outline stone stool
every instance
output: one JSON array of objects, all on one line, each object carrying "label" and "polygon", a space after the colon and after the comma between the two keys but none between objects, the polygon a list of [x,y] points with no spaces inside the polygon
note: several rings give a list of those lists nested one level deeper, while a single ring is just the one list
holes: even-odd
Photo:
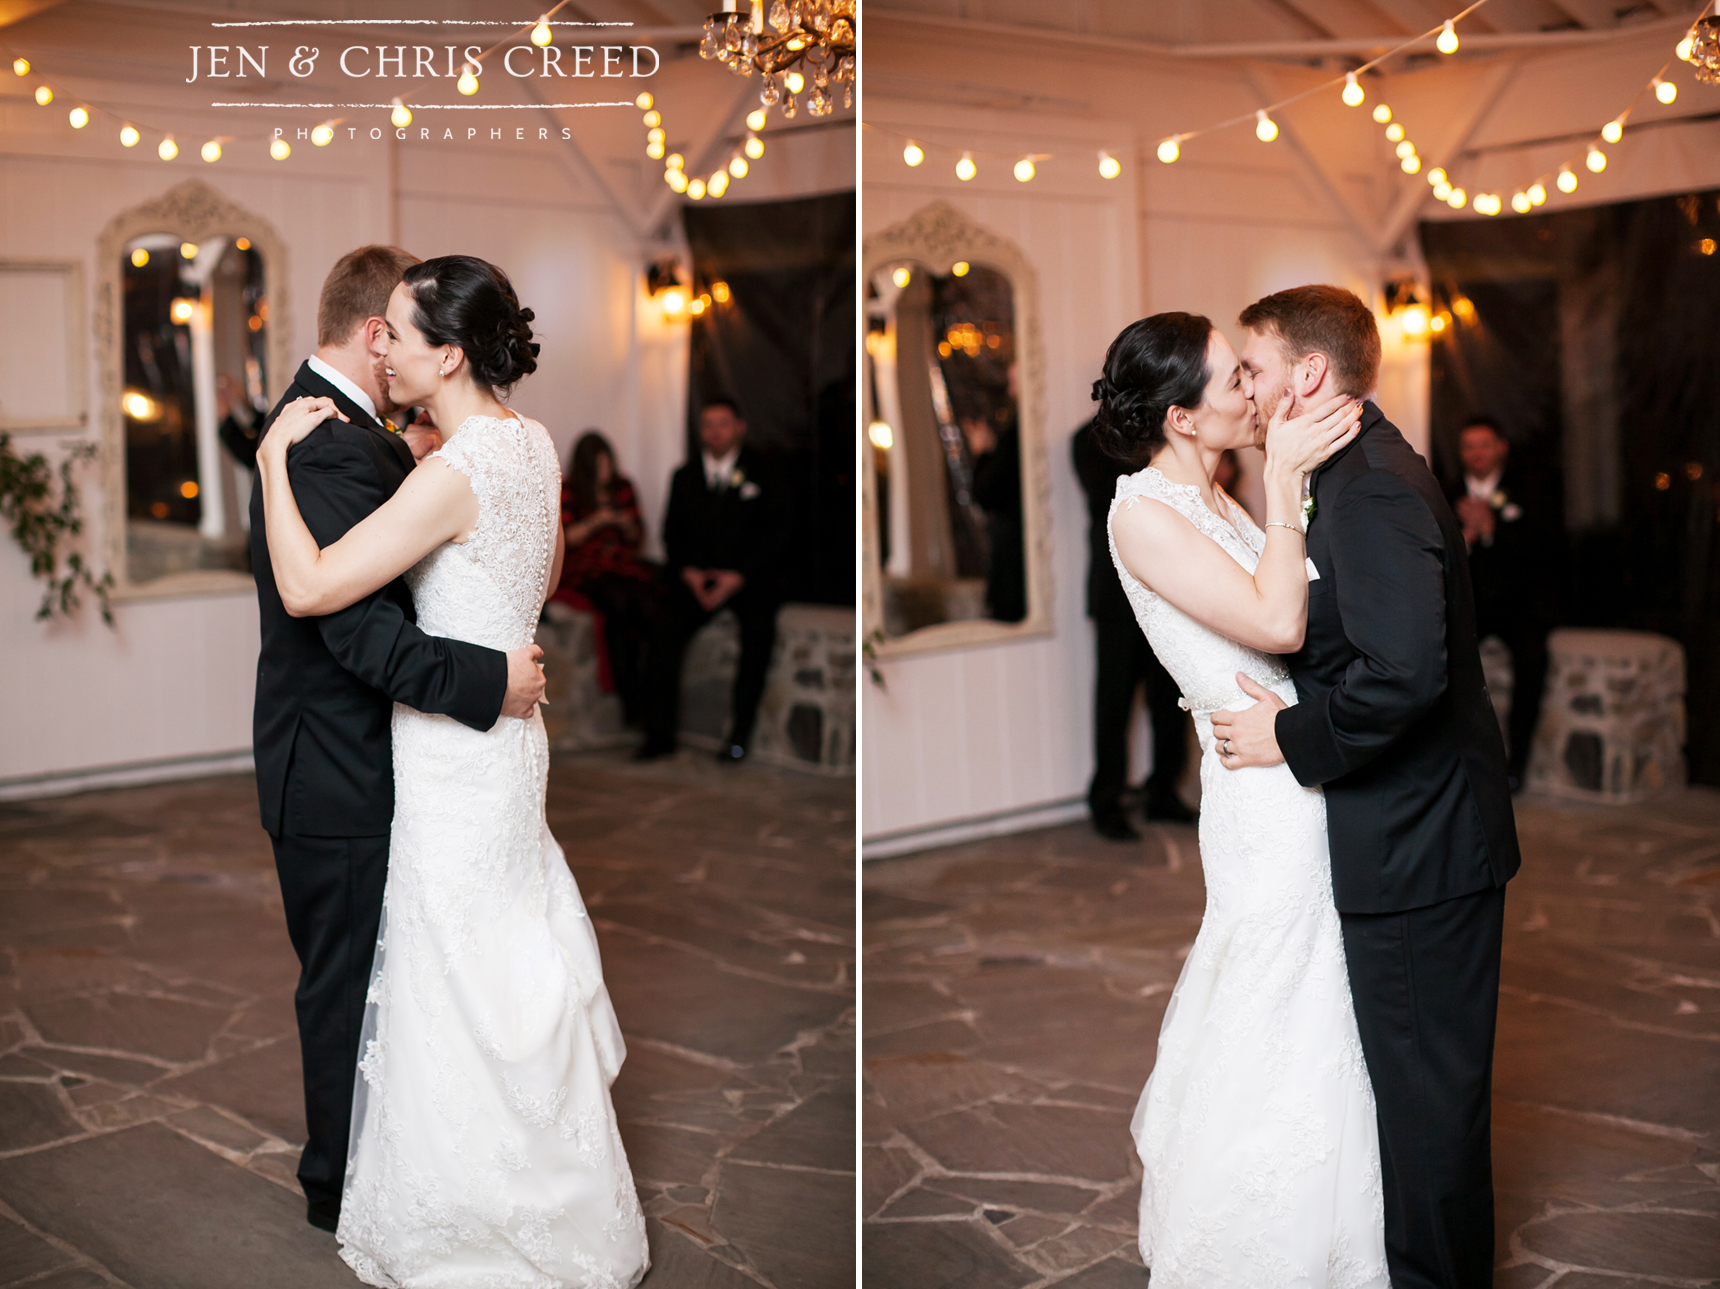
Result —
[{"label": "stone stool", "polygon": [[[750,751],[761,762],[836,775],[853,774],[855,756],[855,614],[850,608],[791,603],[778,610],[777,637]],[[715,750],[727,732],[732,688],[739,657],[739,629],[732,613],[722,612],[696,634],[688,645],[682,676],[680,735],[691,745]]]},{"label": "stone stool", "polygon": [[1559,629],[1549,637],[1549,666],[1546,697],[1528,772],[1530,788],[1563,796],[1617,803],[1637,802],[1685,781],[1685,658],[1680,644],[1666,637],[1636,631]]},{"label": "stone stool", "polygon": [[542,661],[546,679],[545,703],[542,713],[551,748],[558,751],[595,749],[621,745],[629,741],[619,694],[603,692],[599,684],[595,616],[554,600],[548,602],[534,639],[545,652]]}]

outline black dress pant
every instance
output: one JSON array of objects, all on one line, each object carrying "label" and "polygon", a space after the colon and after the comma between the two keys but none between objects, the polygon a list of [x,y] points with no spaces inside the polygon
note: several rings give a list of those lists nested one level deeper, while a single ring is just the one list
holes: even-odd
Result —
[{"label": "black dress pant", "polygon": [[1136,686],[1144,683],[1153,736],[1153,769],[1147,781],[1147,797],[1173,792],[1187,762],[1186,717],[1177,704],[1181,692],[1152,650],[1137,622],[1109,616],[1095,616],[1097,662],[1095,685],[1095,769],[1087,798],[1095,820],[1120,812],[1120,798],[1127,785],[1129,726]]},{"label": "black dress pant", "polygon": [[1502,886],[1399,914],[1341,914],[1348,970],[1361,1041],[1376,1099],[1385,1200],[1385,1240],[1392,1289],[1491,1289],[1494,1246],[1494,1204],[1490,1143],[1491,1075],[1497,1007],[1505,891]]},{"label": "black dress pant", "polygon": [[1510,652],[1513,678],[1511,707],[1507,723],[1509,747],[1509,772],[1519,783],[1523,782],[1541,709],[1548,666],[1547,629],[1527,615],[1483,601],[1477,603],[1477,639],[1496,635]]},{"label": "black dress pant", "polygon": [[346,1164],[359,1041],[382,907],[389,849],[388,835],[352,837],[272,836],[289,935],[302,967],[295,999],[304,1075],[307,1140],[297,1171],[313,1223],[331,1229],[339,1213]]},{"label": "black dress pant", "polygon": [[659,583],[617,573],[605,573],[576,587],[602,615],[609,663],[628,724],[643,722],[646,715],[646,657],[661,590]]},{"label": "black dress pant", "polygon": [[749,747],[757,711],[764,690],[776,634],[776,618],[779,605],[775,598],[747,586],[712,612],[707,612],[677,575],[669,583],[655,624],[647,660],[647,746],[674,747],[678,732],[681,672],[686,646],[695,633],[721,611],[733,610],[740,629],[740,656],[732,693],[730,742]]}]

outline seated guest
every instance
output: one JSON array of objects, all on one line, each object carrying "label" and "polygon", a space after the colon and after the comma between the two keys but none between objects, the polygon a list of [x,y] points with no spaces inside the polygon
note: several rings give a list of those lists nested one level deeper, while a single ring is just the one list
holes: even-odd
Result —
[{"label": "seated guest", "polygon": [[1561,526],[1554,504],[1533,496],[1526,480],[1508,467],[1510,445],[1500,424],[1487,416],[1472,417],[1461,431],[1459,448],[1464,477],[1450,492],[1453,509],[1462,526],[1468,549],[1479,640],[1496,635],[1510,652],[1513,678],[1511,711],[1508,719],[1509,773],[1514,791],[1523,782],[1541,706],[1547,668],[1547,636],[1553,621],[1557,590],[1557,569],[1553,560]]},{"label": "seated guest", "polygon": [[613,448],[601,433],[587,430],[576,443],[562,494],[562,517],[567,549],[556,597],[568,602],[580,596],[601,616],[606,657],[629,725],[644,720],[644,656],[659,593],[655,568],[638,556],[645,531],[633,483],[616,471]]},{"label": "seated guest", "polygon": [[643,760],[670,754],[676,748],[682,659],[690,637],[722,609],[733,610],[740,628],[740,657],[733,690],[731,727],[719,758],[735,762],[746,756],[771,657],[780,602],[779,572],[785,557],[787,501],[758,454],[744,445],[746,426],[736,403],[726,398],[710,398],[700,411],[701,454],[674,473],[664,524],[666,557],[665,597],[648,650],[646,741],[637,755]]}]

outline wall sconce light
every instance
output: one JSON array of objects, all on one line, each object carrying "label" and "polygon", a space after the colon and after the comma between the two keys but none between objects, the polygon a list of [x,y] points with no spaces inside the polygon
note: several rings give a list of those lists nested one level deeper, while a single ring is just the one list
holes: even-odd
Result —
[{"label": "wall sconce light", "polygon": [[1403,276],[1389,280],[1384,291],[1387,316],[1396,319],[1404,337],[1410,340],[1424,340],[1430,335],[1432,318],[1425,292],[1414,276]]},{"label": "wall sconce light", "polygon": [[646,285],[648,293],[657,301],[665,317],[673,319],[687,316],[689,297],[679,262],[674,257],[663,257],[652,262],[646,270]]}]

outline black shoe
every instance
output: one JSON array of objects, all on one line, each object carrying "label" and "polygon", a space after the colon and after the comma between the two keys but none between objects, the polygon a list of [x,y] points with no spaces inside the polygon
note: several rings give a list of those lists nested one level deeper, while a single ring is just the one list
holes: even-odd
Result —
[{"label": "black shoe", "polygon": [[676,750],[675,744],[648,739],[634,754],[633,760],[637,762],[648,762],[672,756]]},{"label": "black shoe", "polygon": [[314,1227],[333,1233],[338,1229],[339,1206],[309,1201],[307,1205],[307,1222]]},{"label": "black shoe", "polygon": [[1121,811],[1094,816],[1092,821],[1095,831],[1102,837],[1111,841],[1122,842],[1139,841],[1142,837]]},{"label": "black shoe", "polygon": [[737,742],[728,742],[716,754],[718,760],[727,763],[737,763],[745,759],[748,754],[747,748],[742,744]]},{"label": "black shoe", "polygon": [[1172,792],[1149,795],[1144,806],[1145,819],[1154,822],[1192,824],[1198,821],[1198,812],[1190,808]]}]

